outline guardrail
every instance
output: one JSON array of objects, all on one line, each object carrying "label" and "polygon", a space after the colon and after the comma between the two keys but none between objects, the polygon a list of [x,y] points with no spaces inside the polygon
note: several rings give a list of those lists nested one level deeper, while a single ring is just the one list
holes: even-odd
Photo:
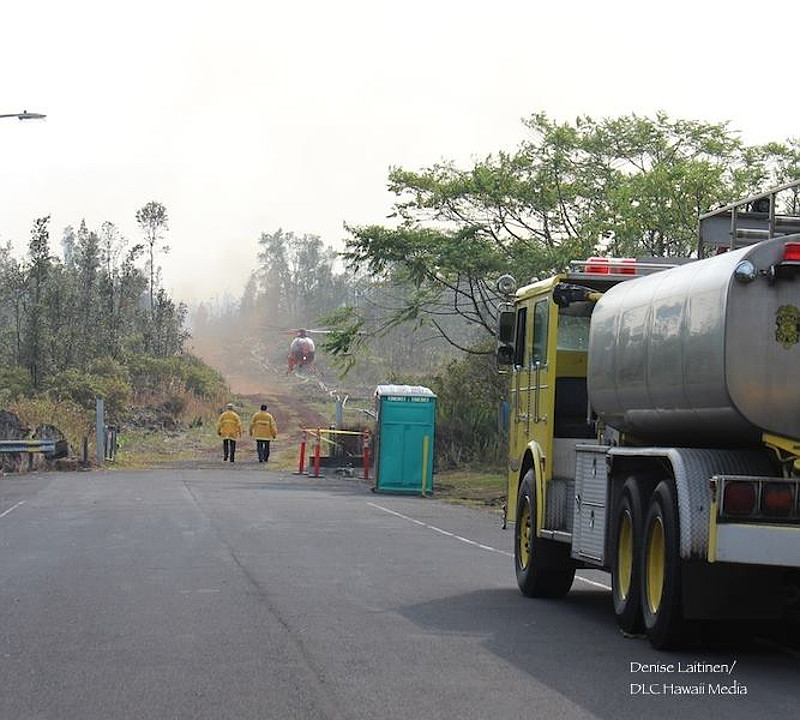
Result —
[{"label": "guardrail", "polygon": [[62,440],[44,439],[39,440],[35,439],[15,439],[11,440],[0,440],[0,453],[5,454],[28,454],[28,470],[32,469],[33,465],[33,456],[38,453],[48,456],[55,457],[60,457],[67,454],[67,446],[66,441]]},{"label": "guardrail", "polygon": [[37,453],[50,454],[55,453],[57,440],[31,440],[21,439],[19,440],[0,440],[0,452],[7,453],[28,453],[33,454]]}]

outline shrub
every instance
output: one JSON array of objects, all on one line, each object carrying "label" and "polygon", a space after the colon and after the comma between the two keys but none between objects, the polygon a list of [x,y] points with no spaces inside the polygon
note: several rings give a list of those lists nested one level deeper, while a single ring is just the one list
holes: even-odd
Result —
[{"label": "shrub", "polygon": [[95,406],[95,398],[100,395],[100,386],[97,377],[73,368],[57,373],[50,378],[47,385],[48,396],[55,402],[65,401],[69,400],[88,410]]},{"label": "shrub", "polygon": [[448,364],[446,371],[432,379],[431,386],[437,396],[436,452],[441,466],[450,467],[471,463],[486,465],[502,464],[505,451],[505,441],[500,432],[498,419],[500,403],[505,396],[506,380],[497,371],[493,355],[469,355]]},{"label": "shrub", "polygon": [[106,357],[94,360],[89,367],[89,373],[102,378],[113,379],[117,379],[129,384],[131,380],[130,373],[127,367],[113,358]]},{"label": "shrub", "polygon": [[218,400],[225,394],[227,389],[223,377],[216,371],[191,354],[185,354],[168,358],[156,358],[144,355],[132,355],[125,362],[130,375],[134,392],[140,395],[147,394],[174,394],[186,389],[202,400]]},{"label": "shrub", "polygon": [[222,375],[193,355],[187,354],[182,356],[183,364],[183,375],[186,389],[201,399],[214,400],[219,398],[227,393],[226,383]]},{"label": "shrub", "polygon": [[162,405],[163,410],[175,418],[179,418],[186,408],[187,404],[187,400],[184,396],[176,394],[170,394]]},{"label": "shrub", "polygon": [[89,411],[94,410],[96,398],[100,397],[104,399],[105,410],[108,418],[114,422],[120,421],[127,412],[131,397],[131,388],[125,377],[125,373],[119,372],[109,376],[103,376],[82,372],[76,369],[69,369],[53,375],[48,383],[47,394],[55,402],[70,401]]},{"label": "shrub", "polygon": [[93,437],[94,415],[73,401],[69,400],[62,400],[58,401],[43,395],[35,398],[19,400],[8,408],[19,417],[23,424],[32,428],[41,425],[52,425],[59,429],[67,440],[73,451],[77,452],[82,445],[82,441],[85,436]]},{"label": "shrub", "polygon": [[18,366],[8,366],[4,367],[0,366],[0,406],[8,404],[30,394],[32,385],[29,372],[25,368]]}]

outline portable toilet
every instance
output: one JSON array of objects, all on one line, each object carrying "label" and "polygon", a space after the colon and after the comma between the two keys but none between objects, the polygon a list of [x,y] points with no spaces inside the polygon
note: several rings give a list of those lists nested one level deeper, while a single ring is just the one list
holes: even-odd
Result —
[{"label": "portable toilet", "polygon": [[436,405],[436,396],[429,388],[418,386],[396,385],[379,385],[375,392],[377,416],[377,425],[375,447],[375,492],[429,494],[433,492],[433,448]]}]

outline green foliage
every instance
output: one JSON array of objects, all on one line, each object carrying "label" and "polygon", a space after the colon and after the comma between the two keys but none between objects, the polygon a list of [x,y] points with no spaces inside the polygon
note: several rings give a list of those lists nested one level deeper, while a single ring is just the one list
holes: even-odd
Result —
[{"label": "green foliage", "polygon": [[128,412],[132,394],[130,383],[125,378],[124,373],[109,375],[99,375],[74,369],[70,369],[55,374],[49,379],[47,391],[50,398],[57,402],[69,401],[87,410],[92,410],[95,406],[95,400],[99,397],[103,398],[107,415],[114,422],[120,421]]},{"label": "green foliage", "polygon": [[14,402],[31,392],[31,380],[30,375],[26,369],[18,366],[0,366],[0,408],[7,406],[9,402]]},{"label": "green foliage", "polygon": [[226,394],[227,390],[224,378],[216,371],[191,354],[185,354],[168,358],[157,358],[147,355],[131,355],[127,360],[126,366],[130,376],[134,392],[138,394],[158,394],[175,395],[185,390],[204,400],[213,401],[218,400]]},{"label": "green foliage", "polygon": [[99,357],[91,362],[89,368],[89,372],[94,375],[104,379],[117,379],[130,384],[130,373],[127,367],[119,361],[111,357]]},{"label": "green foliage", "polygon": [[95,406],[95,398],[100,395],[99,379],[95,376],[76,369],[70,369],[55,374],[49,379],[47,391],[50,397],[55,401],[71,401],[88,410]]},{"label": "green foliage", "polygon": [[158,358],[144,354],[130,355],[126,360],[126,365],[130,373],[134,392],[139,394],[146,393],[167,393],[179,390],[182,383],[182,379],[180,367],[180,362],[178,358]]},{"label": "green foliage", "polygon": [[45,395],[40,395],[34,398],[27,398],[11,404],[6,408],[19,417],[23,424],[32,428],[45,424],[52,425],[60,429],[75,453],[81,447],[83,438],[92,434],[94,422],[93,410],[89,411],[69,399],[55,400]]},{"label": "green foliage", "polygon": [[29,370],[33,387],[38,388],[50,367],[47,350],[51,340],[50,329],[46,320],[46,303],[47,283],[52,264],[49,247],[49,232],[48,228],[50,216],[35,219],[29,244],[30,265],[27,274],[27,296],[23,353],[23,361]]},{"label": "green foliage", "polygon": [[201,399],[211,401],[221,400],[228,392],[224,377],[217,371],[205,364],[198,358],[190,354],[183,354],[181,358],[181,368],[185,389]]},{"label": "green foliage", "polygon": [[173,302],[163,288],[156,287],[149,314],[143,301],[151,287],[138,265],[144,246],[139,244],[126,251],[124,240],[112,223],[104,222],[100,235],[90,230],[83,220],[76,234],[71,227],[65,229],[61,242],[64,252],[64,262],[50,254],[49,217],[35,219],[26,259],[20,263],[12,257],[9,246],[0,248],[0,363],[28,368],[33,391],[50,386],[52,377],[71,369],[91,374],[91,365],[99,357],[110,357],[118,361],[130,354],[149,354],[167,358],[181,353],[188,335],[185,329],[186,307]]},{"label": "green foliage", "polygon": [[359,317],[353,307],[342,307],[323,315],[320,319],[324,324],[333,326],[333,330],[327,334],[321,344],[321,348],[332,355],[336,366],[345,375],[352,367],[356,360],[357,354],[361,344],[361,334],[364,324],[363,318]]},{"label": "green foliage", "polygon": [[55,401],[69,401],[88,410],[94,409],[96,397],[104,398],[106,411],[111,419],[116,422],[123,420],[129,413],[135,396],[148,401],[154,396],[167,396],[162,407],[173,416],[179,416],[187,406],[186,391],[205,401],[218,401],[226,394],[225,379],[194,356],[186,355],[167,358],[157,358],[147,355],[129,356],[125,364],[112,358],[100,358],[92,362],[87,372],[73,368],[54,374],[49,380],[47,388],[48,396]]},{"label": "green foliage", "polygon": [[178,417],[183,413],[187,406],[187,400],[185,396],[177,394],[170,394],[162,404],[162,408],[173,417]]},{"label": "green foliage", "polygon": [[393,226],[350,226],[345,257],[353,269],[368,271],[373,282],[392,282],[412,288],[401,307],[388,307],[381,318],[370,317],[364,306],[339,315],[343,331],[328,351],[347,358],[360,340],[347,330],[362,321],[373,335],[411,318],[434,329],[460,349],[470,348],[453,336],[445,318],[458,317],[487,336],[493,335],[498,297],[492,285],[497,276],[508,271],[522,281],[563,271],[571,259],[596,254],[623,256],[687,256],[695,250],[698,215],[762,188],[800,176],[800,144],[797,140],[748,148],[726,124],[674,119],[660,112],[654,118],[633,115],[597,120],[581,116],[573,123],[557,123],[540,113],[527,120],[528,136],[514,152],[490,156],[465,169],[446,161],[418,171],[394,168],[389,172],[389,188],[395,195]]},{"label": "green foliage", "polygon": [[451,362],[441,374],[432,379],[430,384],[437,396],[436,450],[441,467],[454,467],[467,463],[487,466],[502,462],[504,444],[500,435],[498,419],[500,402],[505,397],[506,387],[505,376],[498,375],[494,359],[487,355],[468,355],[461,359]]},{"label": "green foliage", "polygon": [[157,245],[163,238],[164,233],[168,228],[168,214],[164,205],[155,201],[150,201],[136,212],[136,220],[144,236],[148,251],[148,258],[147,269],[149,273],[149,304],[151,315],[155,310],[156,284],[156,257],[158,253],[167,253],[170,248],[166,245]]},{"label": "green foliage", "polygon": [[334,251],[324,246],[319,236],[306,234],[301,236],[279,229],[273,233],[262,233],[258,241],[260,248],[258,256],[259,268],[257,273],[258,289],[251,287],[248,295],[243,299],[242,310],[249,308],[253,312],[272,319],[280,317],[284,327],[306,327],[331,308],[341,305],[346,299],[348,287],[344,277],[334,271],[333,265],[336,258]]}]

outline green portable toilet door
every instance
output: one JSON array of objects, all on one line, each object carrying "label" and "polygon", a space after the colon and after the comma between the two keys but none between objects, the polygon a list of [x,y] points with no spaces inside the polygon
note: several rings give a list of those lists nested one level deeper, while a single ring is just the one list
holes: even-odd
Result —
[{"label": "green portable toilet door", "polygon": [[[412,424],[386,423],[382,428],[380,451],[380,471],[379,484],[381,488],[415,491],[422,491],[423,461],[424,436],[429,435],[428,444],[428,460],[431,450],[430,427],[426,424]],[[430,490],[430,478],[426,471],[426,490]]]},{"label": "green portable toilet door", "polygon": [[403,441],[404,431],[404,426],[399,424],[385,424],[381,430],[379,462],[380,468],[378,482],[381,487],[394,488],[402,486],[404,453],[404,445]]},{"label": "green portable toilet door", "polygon": [[[430,425],[419,423],[385,423],[381,429],[380,458],[380,470],[378,478],[378,487],[385,490],[400,490],[414,492],[422,492],[422,481],[423,465],[425,465],[425,492],[431,492],[432,482],[430,467],[433,455],[433,440]],[[425,451],[425,439],[426,435],[428,439],[427,448],[427,458]]]}]

